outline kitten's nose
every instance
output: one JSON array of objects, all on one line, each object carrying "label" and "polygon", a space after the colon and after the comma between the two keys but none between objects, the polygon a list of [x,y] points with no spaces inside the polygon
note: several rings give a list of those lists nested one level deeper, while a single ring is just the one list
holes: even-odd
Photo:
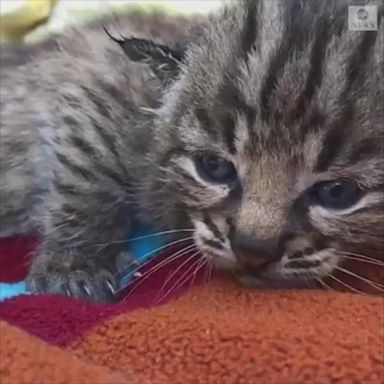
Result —
[{"label": "kitten's nose", "polygon": [[258,239],[252,236],[239,234],[234,237],[232,242],[232,246],[236,256],[243,265],[250,267],[258,267],[268,262],[276,261],[280,258],[279,253],[279,241],[277,237],[266,239]]}]

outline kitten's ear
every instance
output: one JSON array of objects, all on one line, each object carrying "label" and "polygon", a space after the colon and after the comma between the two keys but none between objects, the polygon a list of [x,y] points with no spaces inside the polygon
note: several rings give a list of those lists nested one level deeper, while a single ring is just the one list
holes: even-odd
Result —
[{"label": "kitten's ear", "polygon": [[178,49],[174,49],[162,44],[158,44],[150,40],[135,38],[127,38],[117,39],[110,35],[108,31],[105,29],[106,32],[113,41],[119,44],[129,59],[136,62],[141,62],[150,65],[152,69],[159,79],[166,82],[175,77],[179,71],[179,67],[185,56],[185,49],[180,48]]}]

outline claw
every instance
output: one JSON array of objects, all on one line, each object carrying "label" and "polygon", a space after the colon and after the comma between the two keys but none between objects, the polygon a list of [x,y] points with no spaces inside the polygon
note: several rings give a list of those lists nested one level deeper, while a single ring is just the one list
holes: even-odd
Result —
[{"label": "claw", "polygon": [[111,282],[107,279],[106,279],[105,283],[113,295],[115,295],[115,290]]},{"label": "claw", "polygon": [[91,296],[91,292],[87,285],[85,284],[83,284],[83,288],[85,292],[86,292],[88,296]]}]

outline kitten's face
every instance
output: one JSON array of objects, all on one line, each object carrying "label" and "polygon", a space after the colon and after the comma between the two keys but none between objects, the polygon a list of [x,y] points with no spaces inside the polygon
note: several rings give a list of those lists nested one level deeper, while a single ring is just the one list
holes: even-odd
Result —
[{"label": "kitten's face", "polygon": [[[379,32],[350,32],[346,27],[347,16],[343,14],[342,24],[330,5],[323,18],[314,20],[314,13],[298,2],[248,2],[248,7],[232,10],[217,24],[212,24],[206,35],[190,52],[182,74],[165,99],[158,126],[156,156],[161,165],[161,190],[166,193],[162,197],[185,212],[193,225],[195,243],[204,255],[218,264],[250,271],[253,283],[264,285],[301,285],[309,280],[320,279],[334,272],[347,250],[367,246],[383,250],[383,192],[384,172],[383,149],[383,24],[381,19]],[[299,24],[286,26],[285,21],[294,15]]]}]

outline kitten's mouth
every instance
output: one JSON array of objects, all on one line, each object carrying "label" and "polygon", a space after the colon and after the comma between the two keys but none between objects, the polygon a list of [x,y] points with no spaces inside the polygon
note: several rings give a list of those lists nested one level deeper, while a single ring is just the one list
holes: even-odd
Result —
[{"label": "kitten's mouth", "polygon": [[260,274],[264,270],[270,265],[273,264],[273,261],[267,259],[262,257],[249,257],[249,255],[245,253],[241,252],[237,252],[236,254],[236,258],[241,266],[245,270],[251,272],[249,273]]},{"label": "kitten's mouth", "polygon": [[256,275],[262,273],[268,266],[272,264],[272,262],[263,260],[248,262],[250,261],[245,262],[240,259],[239,260],[244,269]]},{"label": "kitten's mouth", "polygon": [[265,273],[265,272],[268,268],[268,267],[271,263],[272,262],[262,261],[258,262],[260,263],[251,262],[253,263],[245,262],[239,259],[240,264],[237,270],[237,273],[241,281],[244,279],[247,281],[250,280],[255,280],[264,281],[266,280]]},{"label": "kitten's mouth", "polygon": [[237,268],[238,266],[237,262],[234,260],[233,259],[220,256],[211,255],[209,256],[208,256],[212,261],[216,267],[216,268],[220,269],[233,270]]}]

